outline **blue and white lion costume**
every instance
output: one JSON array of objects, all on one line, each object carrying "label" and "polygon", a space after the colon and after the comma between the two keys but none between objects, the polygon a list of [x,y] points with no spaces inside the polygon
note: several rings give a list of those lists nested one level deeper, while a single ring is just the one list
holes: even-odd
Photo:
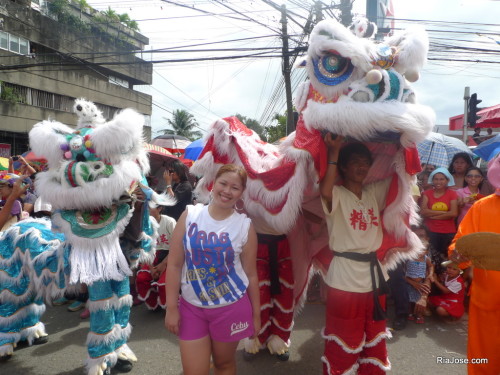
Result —
[{"label": "blue and white lion costume", "polygon": [[[86,364],[88,375],[102,375],[115,365],[118,359],[134,362],[137,358],[126,343],[131,331],[129,317],[132,300],[129,290],[130,266],[137,262],[152,262],[155,250],[156,222],[150,218],[147,202],[151,199],[173,205],[147,188],[144,177],[149,171],[147,155],[144,150],[142,134],[144,117],[132,109],[125,109],[107,123],[94,104],[79,98],[73,107],[79,118],[76,130],[56,121],[43,121],[35,125],[30,134],[30,145],[35,154],[47,160],[49,169],[36,175],[36,190],[43,201],[52,204],[52,220],[37,219],[22,221],[3,233],[0,239],[0,357],[12,355],[14,347],[21,340],[32,342],[47,335],[40,319],[45,310],[44,302],[59,298],[69,289],[78,291],[81,283],[87,284],[89,293],[90,331],[87,338],[88,354]],[[136,201],[133,190],[140,185],[147,199],[140,210],[134,211]],[[134,230],[126,230],[133,214],[135,226]]]}]

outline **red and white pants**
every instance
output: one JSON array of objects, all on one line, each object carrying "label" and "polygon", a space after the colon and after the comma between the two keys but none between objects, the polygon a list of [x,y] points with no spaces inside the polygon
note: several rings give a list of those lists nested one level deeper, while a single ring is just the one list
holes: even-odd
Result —
[{"label": "red and white pants", "polygon": [[141,301],[144,301],[148,309],[153,310],[157,309],[159,307],[165,309],[166,303],[166,293],[165,288],[166,270],[161,274],[158,280],[154,280],[151,274],[149,265],[145,265],[137,272],[136,281],[136,289],[138,297]]},{"label": "red and white pants", "polygon": [[[327,375],[354,374],[368,374],[372,375],[383,374],[391,368],[387,353],[385,339],[392,336],[386,328],[386,320],[373,321],[373,292],[361,293],[348,292],[329,287],[327,297],[326,326],[322,334],[325,341],[325,352],[322,358],[323,366],[323,374]],[[385,309],[385,296],[379,296],[381,306]]]},{"label": "red and white pants", "polygon": [[261,344],[264,345],[271,335],[277,335],[286,343],[288,343],[293,325],[294,301],[293,293],[294,283],[292,264],[288,239],[283,236],[283,239],[277,242],[277,276],[279,280],[280,290],[280,294],[272,294],[271,289],[272,267],[270,267],[270,253],[268,244],[259,242],[257,253],[257,268],[259,283],[261,310],[261,331],[258,337]]}]

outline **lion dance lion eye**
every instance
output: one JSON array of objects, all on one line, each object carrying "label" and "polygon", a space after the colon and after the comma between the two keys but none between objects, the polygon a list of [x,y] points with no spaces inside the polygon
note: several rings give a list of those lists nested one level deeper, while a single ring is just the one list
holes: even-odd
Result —
[{"label": "lion dance lion eye", "polygon": [[343,57],[338,55],[333,55],[326,55],[317,60],[313,60],[314,69],[316,78],[323,84],[333,86],[341,83],[350,77],[353,71],[353,66],[349,59]]}]

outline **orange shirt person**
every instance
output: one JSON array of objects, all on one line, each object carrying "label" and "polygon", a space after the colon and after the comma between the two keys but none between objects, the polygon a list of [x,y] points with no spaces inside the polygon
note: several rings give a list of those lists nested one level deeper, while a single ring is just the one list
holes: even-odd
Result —
[{"label": "orange shirt person", "polygon": [[[471,296],[469,310],[468,348],[468,375],[485,375],[500,374],[500,294],[497,290],[500,286],[500,271],[488,270],[477,267],[473,268],[473,282],[471,288]],[[496,193],[479,200],[473,205],[460,224],[458,231],[449,249],[450,258],[454,256],[455,242],[461,237],[468,234],[480,232],[487,232],[500,233],[500,182],[500,156],[489,163],[488,178],[497,188]],[[473,360],[477,361],[479,359],[487,359],[488,363],[469,363]],[[500,248],[498,248],[498,255],[500,258]]]}]

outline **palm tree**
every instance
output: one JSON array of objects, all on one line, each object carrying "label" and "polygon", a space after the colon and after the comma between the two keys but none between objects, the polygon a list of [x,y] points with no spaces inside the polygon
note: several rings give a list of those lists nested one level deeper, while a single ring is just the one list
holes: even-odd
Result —
[{"label": "palm tree", "polygon": [[111,21],[115,22],[119,22],[120,20],[118,13],[112,9],[108,5],[108,9],[107,10],[102,12],[104,15],[108,17]]},{"label": "palm tree", "polygon": [[159,130],[165,134],[174,134],[178,135],[183,136],[191,140],[195,140],[202,137],[202,132],[192,129],[199,126],[194,117],[194,116],[185,110],[174,110],[172,114],[172,119],[166,119],[169,126],[173,129],[165,129]]}]

